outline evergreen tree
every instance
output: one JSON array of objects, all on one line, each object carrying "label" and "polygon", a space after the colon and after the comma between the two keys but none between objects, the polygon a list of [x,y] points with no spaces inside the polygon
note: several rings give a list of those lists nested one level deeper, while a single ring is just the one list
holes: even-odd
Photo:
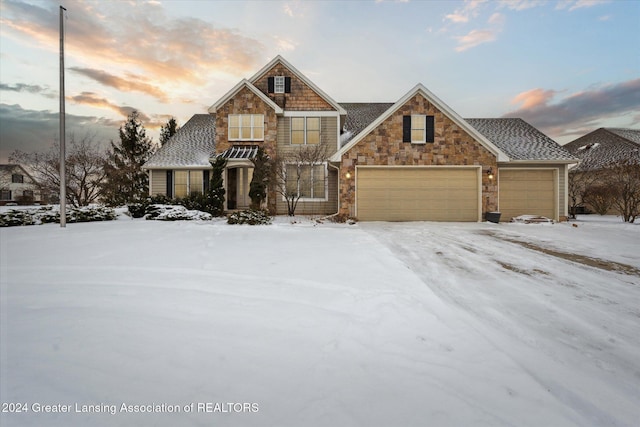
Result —
[{"label": "evergreen tree", "polygon": [[148,196],[149,183],[147,174],[142,170],[142,166],[154,151],[154,147],[150,138],[146,136],[146,132],[140,120],[138,112],[134,111],[129,115],[127,121],[119,129],[120,141],[117,145],[111,140],[111,149],[108,154],[108,159],[105,163],[106,180],[103,189],[103,201],[110,205],[120,205],[141,200]]},{"label": "evergreen tree", "polygon": [[177,124],[177,122],[174,117],[171,117],[165,125],[161,126],[160,133],[160,143],[163,147],[168,141],[180,128]]},{"label": "evergreen tree", "polygon": [[252,161],[254,168],[252,180],[250,183],[249,195],[251,199],[251,209],[260,209],[267,196],[266,192],[269,181],[271,163],[269,158],[262,147],[259,147],[256,156]]},{"label": "evergreen tree", "polygon": [[220,216],[224,213],[225,192],[223,179],[223,175],[226,167],[226,159],[218,157],[215,161],[211,162],[212,168],[209,190],[207,194],[207,203],[208,207],[207,212],[208,212],[215,216]]}]

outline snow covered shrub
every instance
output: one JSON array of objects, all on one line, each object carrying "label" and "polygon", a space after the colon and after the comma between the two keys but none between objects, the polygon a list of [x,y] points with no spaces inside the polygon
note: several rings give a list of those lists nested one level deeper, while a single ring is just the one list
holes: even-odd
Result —
[{"label": "snow covered shrub", "polygon": [[227,224],[238,224],[261,225],[266,225],[271,224],[272,219],[266,210],[259,210],[250,209],[246,210],[240,211],[228,215],[227,220]]},{"label": "snow covered shrub", "polygon": [[175,220],[212,220],[212,215],[208,213],[196,210],[189,210],[185,207],[181,205],[166,205],[154,204],[147,207],[146,212],[145,219],[150,220],[177,221]]},{"label": "snow covered shrub", "polygon": [[31,225],[35,224],[32,214],[28,211],[24,210],[17,210],[13,209],[8,211],[0,213],[0,227],[6,227],[27,225]]},{"label": "snow covered shrub", "polygon": [[86,207],[71,208],[67,213],[67,222],[75,223],[76,222],[86,222],[105,221],[116,220],[116,214],[114,209],[101,206],[84,206]]},{"label": "snow covered shrub", "polygon": [[145,203],[132,203],[127,205],[128,211],[131,217],[134,218],[140,218],[144,216],[145,214],[146,209],[148,205]]},{"label": "snow covered shrub", "polygon": [[[48,223],[60,223],[60,214],[58,209],[49,206],[47,207],[15,210],[11,210],[0,214],[0,226],[6,227],[10,226],[33,225],[38,225]],[[67,222],[70,223],[99,221],[107,221],[116,219],[116,214],[114,209],[98,206],[85,206],[87,207],[71,208],[67,209]]]}]

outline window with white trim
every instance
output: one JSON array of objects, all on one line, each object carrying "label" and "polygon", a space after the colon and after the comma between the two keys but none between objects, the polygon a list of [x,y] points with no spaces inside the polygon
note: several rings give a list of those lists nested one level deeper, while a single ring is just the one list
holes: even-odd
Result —
[{"label": "window with white trim", "polygon": [[274,93],[285,93],[285,77],[283,76],[275,76],[274,79]]},{"label": "window with white trim", "polygon": [[411,143],[426,143],[426,115],[411,115]]},{"label": "window with white trim", "polygon": [[325,162],[321,164],[286,164],[286,189],[288,194],[295,194],[299,195],[301,199],[305,199],[319,201],[327,200],[327,167]]},{"label": "window with white trim", "polygon": [[7,201],[13,200],[12,199],[12,192],[9,190],[1,190],[0,193],[0,200]]},{"label": "window with white trim", "polygon": [[319,117],[291,117],[291,144],[295,145],[316,144],[320,143],[320,128],[321,121]]},{"label": "window with white trim", "polygon": [[435,117],[432,115],[405,115],[403,118],[402,126],[403,134],[403,142],[409,142],[415,144],[433,143],[435,140]]},{"label": "window with white trim", "polygon": [[193,193],[203,193],[203,171],[176,170],[174,173],[174,192],[173,196],[177,198],[183,198]]},{"label": "window with white trim", "polygon": [[230,114],[228,117],[228,139],[231,141],[239,140],[260,141],[264,141],[264,115],[260,114]]},{"label": "window with white trim", "polygon": [[24,176],[20,174],[12,174],[12,183],[24,183]]}]

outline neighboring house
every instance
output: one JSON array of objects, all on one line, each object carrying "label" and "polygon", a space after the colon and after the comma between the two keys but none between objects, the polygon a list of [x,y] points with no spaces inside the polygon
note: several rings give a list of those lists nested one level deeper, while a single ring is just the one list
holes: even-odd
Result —
[{"label": "neighboring house", "polygon": [[571,170],[584,172],[600,170],[617,162],[636,159],[640,164],[640,130],[636,129],[612,128],[599,128],[563,146],[579,161],[578,165]]},{"label": "neighboring house", "polygon": [[[183,195],[204,189],[211,169],[209,160],[220,155],[228,160],[224,177],[227,194],[226,209],[240,209],[249,206],[248,190],[253,170],[251,159],[260,145],[271,158],[279,159],[305,145],[325,145],[327,154],[325,161],[309,166],[304,172],[309,179],[299,191],[303,196],[295,213],[331,214],[338,213],[364,220],[388,220],[481,221],[486,211],[502,211],[502,221],[521,214],[543,215],[558,220],[567,215],[567,171],[574,158],[554,141],[520,119],[464,119],[422,85],[418,84],[395,103],[337,103],[283,58],[278,55],[250,79],[242,80],[209,108],[210,115],[195,115],[144,166],[150,173],[150,194]],[[268,209],[278,214],[286,214],[286,202],[272,187],[268,192]]]},{"label": "neighboring house", "polygon": [[21,165],[13,164],[0,164],[0,205],[15,204],[27,204],[40,203],[41,199],[41,195],[35,181]]},{"label": "neighboring house", "polygon": [[[599,128],[563,146],[580,161],[575,167],[571,168],[571,172],[575,189],[573,189],[577,203],[577,213],[581,213],[585,208],[588,212],[596,209],[580,198],[586,190],[588,186],[598,185],[600,181],[599,172],[608,167],[621,162],[631,161],[640,164],[640,130],[636,129],[616,128]],[[618,214],[617,209],[611,208],[609,214]]]}]

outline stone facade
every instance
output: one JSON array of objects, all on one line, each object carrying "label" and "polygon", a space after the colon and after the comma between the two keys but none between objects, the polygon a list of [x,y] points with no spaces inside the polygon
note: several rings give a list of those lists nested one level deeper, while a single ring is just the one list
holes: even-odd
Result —
[{"label": "stone facade", "polygon": [[[277,140],[277,123],[278,119],[274,110],[259,97],[249,89],[244,86],[239,92],[216,111],[216,153],[221,153],[235,145],[257,145],[263,147],[267,155],[272,158],[276,158]],[[228,118],[230,114],[264,114],[264,141],[245,141],[239,140],[229,141],[228,136]],[[276,200],[277,194],[273,188],[267,191],[268,203],[268,208],[271,212],[275,212],[276,208]]]},{"label": "stone facade", "polygon": [[[274,156],[277,143],[277,116],[272,108],[253,92],[245,87],[240,90],[236,95],[219,108],[216,112],[216,152],[221,153],[234,145],[258,145],[262,146],[269,156]],[[263,114],[265,119],[264,126],[264,141],[229,141],[228,136],[228,118],[230,114]]]},{"label": "stone facade", "polygon": [[[339,213],[351,216],[355,213],[355,169],[357,165],[380,165],[391,166],[395,165],[412,166],[446,166],[477,165],[482,166],[482,212],[497,210],[498,192],[497,181],[497,158],[493,154],[419,93],[418,93],[342,156],[340,168],[341,183]],[[403,142],[403,116],[413,114],[433,115],[435,119],[435,143],[415,144]],[[494,177],[491,181],[486,172],[490,167],[494,172]],[[348,172],[351,178],[346,178]]]}]

